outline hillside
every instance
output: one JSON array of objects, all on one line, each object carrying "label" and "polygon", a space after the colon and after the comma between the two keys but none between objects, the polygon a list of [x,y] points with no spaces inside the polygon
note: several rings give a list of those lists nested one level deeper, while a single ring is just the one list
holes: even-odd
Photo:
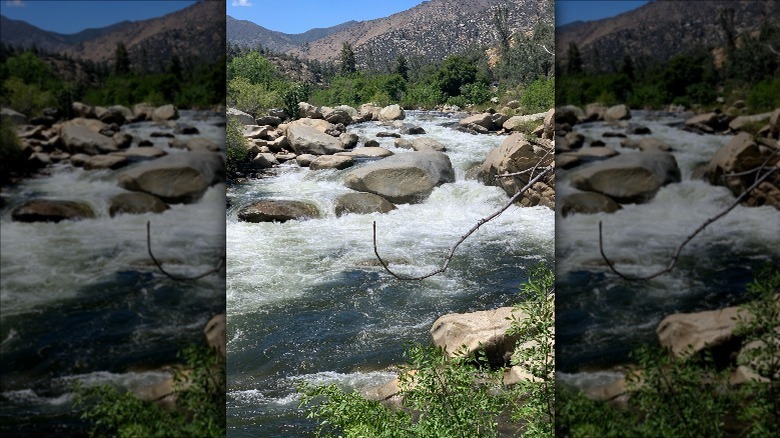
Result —
[{"label": "hillside", "polygon": [[288,34],[267,29],[252,22],[245,20],[239,20],[227,15],[226,18],[227,27],[226,32],[226,40],[232,44],[244,47],[255,48],[259,46],[280,53],[289,51],[300,45],[326,37],[358,22],[352,21],[328,28],[316,28],[300,34]]}]

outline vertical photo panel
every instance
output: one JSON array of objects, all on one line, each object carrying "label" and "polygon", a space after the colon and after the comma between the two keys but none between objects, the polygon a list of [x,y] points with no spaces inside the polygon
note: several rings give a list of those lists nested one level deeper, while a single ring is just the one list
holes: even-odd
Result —
[{"label": "vertical photo panel", "polygon": [[780,320],[780,144],[778,140],[780,113],[780,9],[777,2],[675,1],[604,2],[600,1],[557,1],[556,6],[556,184],[559,191],[556,218],[556,383],[558,388],[556,426],[557,436],[773,436],[779,432]]},{"label": "vertical photo panel", "polygon": [[229,436],[439,436],[518,436],[525,433],[553,434],[553,312],[555,189],[553,173],[554,43],[554,3],[549,0],[342,2],[299,1],[293,14],[288,3],[230,1],[227,6],[227,340],[228,373],[227,422]]},{"label": "vertical photo panel", "polygon": [[2,117],[0,145],[0,260],[2,264],[0,307],[0,435],[7,436],[225,436],[225,82],[224,1],[3,1],[0,70]]}]

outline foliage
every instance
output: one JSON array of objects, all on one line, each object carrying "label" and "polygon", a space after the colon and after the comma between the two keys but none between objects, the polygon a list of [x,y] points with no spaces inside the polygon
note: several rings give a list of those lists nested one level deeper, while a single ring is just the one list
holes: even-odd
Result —
[{"label": "foliage", "polygon": [[520,100],[521,105],[525,112],[530,113],[537,113],[546,111],[555,106],[555,79],[554,77],[546,79],[539,79],[533,82],[521,93]]},{"label": "foliage", "polygon": [[309,93],[308,88],[304,84],[296,83],[289,86],[282,94],[281,99],[283,103],[283,107],[285,111],[292,120],[299,119],[299,103],[307,100]]},{"label": "foliage", "polygon": [[352,47],[348,42],[344,42],[340,54],[340,71],[343,76],[349,75],[357,71],[356,66],[356,60],[354,51]]},{"label": "foliage", "polygon": [[406,84],[402,77],[396,74],[374,75],[369,75],[357,72],[349,75],[334,77],[329,88],[313,91],[311,98],[312,102],[318,105],[324,105],[333,106],[342,104],[357,107],[364,103],[373,102],[379,105],[388,105],[401,99],[406,89]]},{"label": "foliage", "polygon": [[483,354],[469,355],[462,351],[449,358],[442,349],[414,344],[407,345],[405,354],[407,362],[401,369],[398,383],[403,406],[402,410],[393,410],[378,402],[368,400],[353,392],[349,392],[335,385],[317,386],[302,382],[298,388],[301,395],[300,407],[307,407],[307,417],[319,421],[318,436],[373,437],[483,437],[498,436],[498,418],[511,417],[512,424],[523,431],[524,436],[552,437],[554,400],[553,371],[554,301],[550,293],[554,279],[553,271],[541,266],[533,271],[528,282],[523,286],[518,309],[528,317],[513,320],[507,335],[517,337],[519,347],[513,356],[512,363],[521,366],[537,378],[533,381],[526,381],[509,388],[502,384],[502,369],[491,371]]},{"label": "foliage", "polygon": [[214,349],[203,346],[192,346],[183,349],[180,353],[180,357],[185,360],[189,373],[183,369],[178,369],[173,380],[177,406],[174,410],[165,409],[152,402],[142,401],[130,393],[121,391],[109,385],[88,387],[77,386],[76,406],[86,408],[81,417],[92,422],[92,436],[108,436],[131,437],[143,436],[154,437],[179,436],[206,437],[217,437],[225,435],[225,361]]},{"label": "foliage", "polygon": [[765,79],[755,84],[755,85],[747,94],[746,102],[750,108],[756,111],[770,111],[774,108],[780,107],[780,76]]},{"label": "foliage", "polygon": [[[555,416],[554,351],[555,308],[554,297],[554,272],[541,263],[530,273],[528,281],[523,285],[519,304],[515,306],[515,310],[507,335],[517,337],[519,346],[525,341],[532,341],[522,348],[516,348],[512,356],[511,363],[533,376],[534,380],[520,380],[512,390],[515,394],[514,400],[515,406],[511,411],[513,420],[521,422],[524,426],[526,436],[543,437],[553,437]],[[521,320],[516,315],[525,315]]]},{"label": "foliage", "polygon": [[241,168],[241,165],[248,160],[248,150],[246,140],[242,134],[242,124],[234,117],[228,117],[226,128],[226,172],[229,177],[234,177]]},{"label": "foliage", "polygon": [[280,94],[277,90],[273,90],[265,85],[252,83],[249,79],[241,76],[236,76],[227,83],[228,97],[227,101],[229,106],[250,114],[255,115],[259,114],[269,109],[280,105],[282,101]]},{"label": "foliage", "polygon": [[735,336],[744,337],[743,345],[756,345],[753,349],[743,347],[738,364],[751,364],[766,381],[750,381],[737,390],[729,387],[728,376],[736,364],[729,364],[721,370],[706,352],[678,357],[665,350],[647,346],[637,349],[633,354],[640,371],[630,372],[627,377],[628,409],[620,410],[601,402],[589,400],[584,395],[568,390],[561,391],[557,408],[557,430],[561,436],[632,436],[643,437],[666,436],[723,436],[738,430],[739,436],[777,436],[780,431],[780,363],[778,351],[780,347],[780,333],[777,328],[780,318],[780,270],[768,267],[758,273],[755,280],[749,285],[747,294],[750,299],[742,308],[750,315],[739,318]]},{"label": "foliage", "polygon": [[256,85],[262,85],[269,87],[278,75],[274,66],[265,58],[257,52],[250,52],[245,55],[232,58],[227,65],[227,80],[230,81],[238,77],[246,79],[250,83]]},{"label": "foliage", "polygon": [[515,44],[509,48],[501,59],[497,68],[496,76],[509,86],[526,85],[539,78],[548,78],[554,75],[554,56],[546,50],[552,51],[554,47],[554,24],[550,21],[539,21],[529,34],[518,34],[514,36]]},{"label": "foliage", "polygon": [[28,84],[17,77],[11,77],[2,84],[7,98],[4,104],[29,117],[34,117],[40,115],[43,108],[50,106],[54,106],[56,102],[51,92],[42,90],[39,86],[33,83]]},{"label": "foliage", "polygon": [[20,142],[15,133],[15,126],[9,117],[0,117],[0,185],[10,180],[12,172],[18,172],[23,166],[25,156],[22,151]]},{"label": "foliage", "polygon": [[452,55],[447,58],[442,66],[437,72],[434,77],[435,82],[442,93],[447,96],[456,96],[460,94],[460,90],[462,86],[475,82],[477,75],[477,69],[475,65],[466,58],[458,55]]}]

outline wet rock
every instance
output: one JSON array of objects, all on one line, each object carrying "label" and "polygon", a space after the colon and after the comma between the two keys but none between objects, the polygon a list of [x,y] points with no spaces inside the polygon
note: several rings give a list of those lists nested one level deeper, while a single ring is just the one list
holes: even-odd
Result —
[{"label": "wet rock", "polygon": [[278,200],[265,200],[255,202],[242,208],[238,213],[238,219],[242,221],[255,223],[264,222],[285,222],[289,220],[298,220],[316,218],[321,216],[316,206],[312,204],[298,201]]},{"label": "wet rock", "polygon": [[117,148],[124,149],[130,147],[132,143],[133,139],[132,135],[125,132],[119,132],[115,133],[112,137],[115,143]]},{"label": "wet rock", "polygon": [[152,114],[152,120],[156,122],[162,122],[170,120],[174,120],[179,118],[179,114],[177,108],[171,104],[166,104],[168,105],[163,105],[155,109]]},{"label": "wet rock", "polygon": [[394,105],[390,105],[383,108],[382,109],[379,114],[379,120],[384,121],[401,120],[405,119],[405,111],[399,105],[395,104]]},{"label": "wet rock", "polygon": [[370,193],[349,193],[337,197],[334,202],[335,214],[340,217],[345,214],[351,213],[358,214],[386,213],[396,208],[393,204],[380,196]]},{"label": "wet rock", "polygon": [[680,172],[675,159],[671,154],[660,152],[641,152],[629,154],[619,155],[596,163],[582,169],[573,172],[571,176],[571,185],[583,191],[592,191],[604,194],[621,203],[641,203],[651,199],[660,188],[667,184],[680,181]]},{"label": "wet rock", "polygon": [[204,335],[206,340],[206,344],[210,347],[216,349],[222,358],[225,359],[226,355],[226,314],[222,313],[215,316],[209,320],[204,328]]},{"label": "wet rock", "polygon": [[167,203],[188,203],[198,201],[209,187],[224,180],[225,168],[223,157],[219,154],[211,152],[189,152],[169,155],[162,157],[150,162],[146,162],[127,170],[119,175],[119,185],[128,190],[145,192],[158,197]]},{"label": "wet rock", "polygon": [[377,146],[373,147],[363,147],[355,149],[351,151],[344,152],[340,152],[335,154],[337,156],[345,156],[355,158],[364,158],[371,159],[384,158],[393,155],[392,152],[384,148]]},{"label": "wet rock", "polygon": [[610,107],[604,114],[604,119],[606,122],[623,120],[627,120],[631,118],[630,109],[625,104],[621,104]]},{"label": "wet rock", "polygon": [[335,169],[340,170],[345,169],[354,165],[354,162],[352,158],[348,156],[338,155],[325,155],[323,156],[319,156],[310,163],[309,168],[313,170]]},{"label": "wet rock", "polygon": [[247,163],[243,166],[245,170],[258,170],[271,168],[280,164],[274,155],[270,153],[258,153]]},{"label": "wet rock", "polygon": [[346,186],[358,191],[373,193],[383,197],[393,203],[413,203],[420,202],[428,197],[435,187],[455,180],[453,167],[448,156],[438,152],[420,152],[394,155],[351,171],[345,178]]},{"label": "wet rock", "polygon": [[466,127],[472,127],[473,130],[472,124],[473,125],[481,126],[487,130],[492,130],[494,126],[493,123],[493,118],[492,114],[488,113],[483,113],[481,114],[473,115],[462,119],[458,122],[459,126]]},{"label": "wet rock", "polygon": [[436,140],[430,138],[426,138],[415,138],[412,142],[412,147],[415,151],[426,152],[442,152],[446,151],[446,147]]},{"label": "wet rock", "polygon": [[82,167],[91,157],[90,155],[84,154],[74,154],[70,156],[70,161],[73,166],[78,167]]},{"label": "wet rock", "polygon": [[412,149],[412,142],[406,139],[396,139],[394,142],[394,146],[397,148],[408,149]]},{"label": "wet rock", "polygon": [[605,212],[606,213],[611,213],[623,208],[610,197],[594,192],[577,192],[564,197],[561,202],[560,210],[563,217],[576,213],[589,214]]},{"label": "wet rock", "polygon": [[96,217],[93,211],[89,205],[83,202],[60,200],[51,200],[39,199],[37,200],[32,200],[13,210],[12,215],[12,220],[20,222],[59,222],[63,220],[77,220]]},{"label": "wet rock", "polygon": [[[478,351],[484,351],[489,362],[495,366],[503,366],[508,363],[518,338],[505,334],[510,326],[513,313],[513,307],[502,307],[494,310],[471,312],[473,313],[455,313],[442,316],[435,321],[430,331],[435,346],[444,348],[448,357],[454,357],[457,353],[465,351],[471,353]],[[522,319],[524,315],[514,312],[515,317]]]},{"label": "wet rock", "polygon": [[131,214],[160,213],[170,208],[157,197],[144,193],[134,193],[121,193],[111,198],[109,202],[109,213],[111,217],[121,214]]},{"label": "wet rock", "polygon": [[312,161],[318,157],[317,155],[307,154],[301,154],[296,157],[296,163],[301,167],[308,167]]},{"label": "wet rock", "polygon": [[321,132],[314,128],[308,126],[291,124],[287,130],[287,137],[292,147],[296,154],[327,155],[345,151],[343,145],[339,139]]},{"label": "wet rock", "polygon": [[112,138],[95,132],[86,127],[73,123],[64,123],[60,130],[60,136],[64,145],[70,153],[74,154],[79,153],[94,155],[117,151],[118,149],[115,142]]},{"label": "wet rock", "polygon": [[426,132],[423,127],[418,126],[408,125],[404,125],[401,129],[401,134],[408,135],[419,135],[426,134]]},{"label": "wet rock", "polygon": [[98,155],[90,158],[83,166],[85,170],[112,169],[118,169],[126,166],[129,162],[127,158],[123,156],[113,155]]}]

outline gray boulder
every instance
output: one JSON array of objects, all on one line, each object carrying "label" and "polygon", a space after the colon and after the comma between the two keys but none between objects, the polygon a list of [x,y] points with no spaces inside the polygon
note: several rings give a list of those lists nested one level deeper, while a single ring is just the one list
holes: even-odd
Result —
[{"label": "gray boulder", "polygon": [[0,111],[0,117],[8,117],[14,124],[19,125],[24,125],[28,124],[28,119],[25,115],[14,110],[10,108],[2,108]]},{"label": "gray boulder", "polygon": [[134,192],[136,193],[121,193],[111,198],[109,202],[109,213],[111,217],[121,214],[129,214],[160,213],[170,208],[157,197],[144,193]]},{"label": "gray boulder", "polygon": [[291,124],[287,130],[287,138],[295,153],[298,154],[328,155],[344,151],[343,145],[339,139],[321,132],[314,128],[300,124]]},{"label": "gray boulder", "polygon": [[158,197],[167,203],[190,203],[199,200],[209,187],[223,181],[225,176],[225,166],[223,157],[219,154],[211,152],[190,152],[168,155],[164,156],[153,161],[143,163],[120,174],[118,180],[120,186],[128,190],[144,192]]},{"label": "gray boulder", "polygon": [[98,155],[92,157],[86,162],[84,163],[83,168],[86,170],[111,169],[119,169],[129,164],[129,160],[126,157],[118,155]]},{"label": "gray boulder", "polygon": [[442,152],[446,151],[446,147],[439,142],[433,139],[429,138],[415,138],[412,142],[412,147],[415,151],[426,152]]},{"label": "gray boulder", "polygon": [[95,214],[90,206],[84,202],[61,200],[52,200],[38,199],[29,201],[13,210],[12,215],[12,220],[20,222],[59,222],[63,220],[78,220],[88,218],[94,218]]},{"label": "gray boulder", "polygon": [[418,152],[412,153],[398,154],[364,166],[350,172],[345,178],[346,186],[358,191],[373,193],[383,197],[394,203],[415,203],[420,202],[427,198],[436,186],[456,180],[449,156],[438,152]]},{"label": "gray boulder", "polygon": [[652,198],[661,187],[667,184],[680,181],[680,171],[673,155],[663,152],[651,151],[620,155],[605,160],[573,172],[571,176],[571,185],[581,190],[598,192],[610,197],[621,203],[640,203],[645,202]]},{"label": "gray boulder", "polygon": [[602,212],[611,213],[623,208],[611,198],[601,194],[593,192],[577,192],[564,197],[561,201],[560,211],[563,217],[576,213],[589,214]]},{"label": "gray boulder", "polygon": [[93,131],[86,127],[73,123],[64,123],[60,130],[60,136],[67,151],[73,154],[80,153],[95,155],[118,151],[115,141],[111,138]]},{"label": "gray boulder", "polygon": [[345,214],[351,213],[358,214],[386,213],[397,208],[394,205],[380,196],[370,193],[347,193],[336,198],[334,202],[335,214],[340,217]]},{"label": "gray boulder", "polygon": [[604,116],[604,120],[608,122],[611,121],[627,120],[631,118],[630,108],[623,104],[613,106],[606,110]]},{"label": "gray boulder", "polygon": [[335,169],[340,170],[348,168],[354,165],[354,161],[352,157],[340,155],[330,155],[328,156],[320,156],[310,162],[309,167],[312,170],[316,170]]},{"label": "gray boulder", "polygon": [[265,200],[255,202],[242,208],[238,213],[238,219],[242,221],[255,223],[266,222],[285,222],[289,220],[297,220],[313,218],[318,218],[320,214],[316,206],[312,204],[298,201],[278,200]]},{"label": "gray boulder", "polygon": [[234,108],[228,108],[226,113],[228,117],[233,117],[237,119],[240,124],[244,125],[255,125],[257,120],[249,114]]},{"label": "gray boulder", "polygon": [[399,105],[395,104],[394,105],[390,105],[383,108],[382,109],[379,114],[379,120],[384,121],[401,120],[405,119],[405,111]]},{"label": "gray boulder", "polygon": [[171,104],[166,104],[168,105],[163,105],[155,109],[152,114],[152,120],[156,122],[162,122],[170,120],[174,120],[179,118],[179,114],[177,108]]}]

